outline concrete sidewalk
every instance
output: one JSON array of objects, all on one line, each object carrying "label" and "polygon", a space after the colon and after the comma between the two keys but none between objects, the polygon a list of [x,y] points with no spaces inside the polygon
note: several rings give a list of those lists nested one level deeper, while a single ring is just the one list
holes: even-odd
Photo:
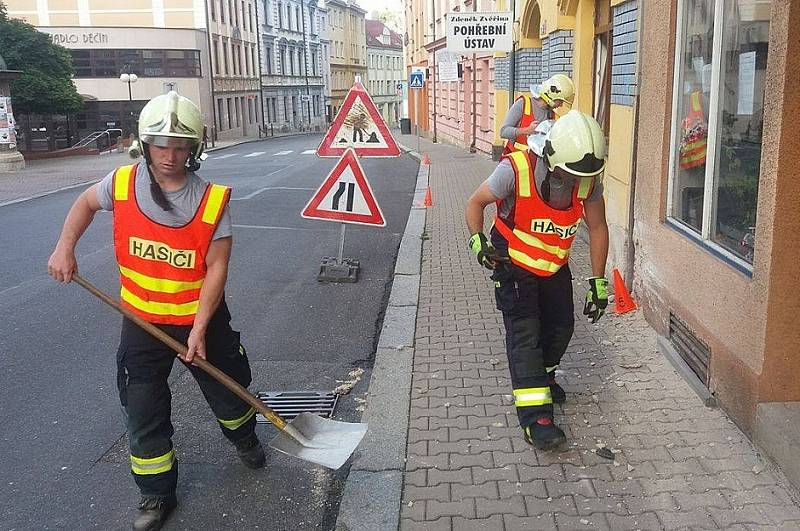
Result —
[{"label": "concrete sidewalk", "polygon": [[[558,453],[538,452],[524,442],[514,411],[500,313],[496,310],[491,280],[468,250],[463,208],[470,193],[496,166],[488,157],[422,139],[422,151],[429,154],[433,207],[426,210],[416,322],[405,462],[400,503],[377,489],[360,516],[357,505],[344,494],[338,529],[369,529],[377,513],[399,511],[399,529],[429,530],[638,529],[800,529],[800,514],[796,494],[778,471],[765,461],[741,431],[720,410],[706,407],[657,349],[657,337],[639,311],[621,316],[609,313],[595,326],[576,316],[576,331],[557,377],[568,393],[567,403],[556,407],[556,420],[569,436],[568,448]],[[572,261],[575,307],[580,312],[589,274],[587,244],[576,240]],[[394,391],[397,403],[408,401],[408,389],[399,384]],[[417,137],[396,135],[400,142],[416,150]],[[604,445],[615,454],[612,461],[595,452]],[[368,463],[374,449],[367,446],[357,458]],[[383,516],[384,529],[396,528],[398,520]],[[389,485],[395,478],[391,469],[382,471]],[[405,419],[388,419],[389,423],[405,427]]]}]

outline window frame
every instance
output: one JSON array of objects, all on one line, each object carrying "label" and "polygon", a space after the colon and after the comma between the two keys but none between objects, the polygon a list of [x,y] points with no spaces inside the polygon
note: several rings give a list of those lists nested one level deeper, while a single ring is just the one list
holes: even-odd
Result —
[{"label": "window frame", "polygon": [[708,127],[705,169],[703,187],[703,216],[699,233],[693,228],[673,215],[676,172],[678,165],[678,138],[681,120],[679,116],[680,102],[682,94],[684,46],[686,5],[689,0],[678,0],[677,5],[676,29],[673,68],[672,107],[671,117],[667,196],[665,219],[665,223],[744,274],[751,277],[753,273],[753,265],[725,248],[712,239],[713,223],[716,216],[716,204],[715,197],[717,155],[719,140],[719,129],[722,58],[724,31],[724,0],[708,0],[714,2],[714,31],[712,43],[711,86],[709,97]]}]

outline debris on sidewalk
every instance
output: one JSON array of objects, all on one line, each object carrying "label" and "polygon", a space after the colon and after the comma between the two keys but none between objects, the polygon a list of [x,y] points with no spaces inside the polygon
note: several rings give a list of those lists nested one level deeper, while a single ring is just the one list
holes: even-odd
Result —
[{"label": "debris on sidewalk", "polygon": [[344,381],[340,380],[335,380],[340,384],[332,390],[333,394],[341,396],[348,394],[360,380],[364,372],[363,368],[358,368],[349,372],[348,375],[349,379]]}]

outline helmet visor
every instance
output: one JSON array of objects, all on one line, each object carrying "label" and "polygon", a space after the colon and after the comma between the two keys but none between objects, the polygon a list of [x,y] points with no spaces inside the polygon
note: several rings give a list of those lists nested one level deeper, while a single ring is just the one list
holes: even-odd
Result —
[{"label": "helmet visor", "polygon": [[593,153],[587,153],[581,160],[573,162],[567,162],[560,166],[566,171],[575,175],[584,176],[593,176],[602,172],[605,166],[605,160],[595,157]]}]

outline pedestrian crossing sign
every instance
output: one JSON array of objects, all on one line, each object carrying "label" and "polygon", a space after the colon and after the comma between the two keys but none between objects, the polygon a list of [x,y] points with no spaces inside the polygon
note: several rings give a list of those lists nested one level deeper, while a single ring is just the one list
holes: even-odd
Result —
[{"label": "pedestrian crossing sign", "polygon": [[415,70],[410,73],[409,82],[409,88],[413,88],[420,89],[424,88],[425,78],[425,74],[424,70],[418,69],[420,70]]},{"label": "pedestrian crossing sign", "polygon": [[373,192],[358,161],[358,157],[354,148],[347,148],[342,156],[302,211],[301,216],[307,219],[315,219],[365,225],[382,226],[386,225],[381,209],[378,205]]},{"label": "pedestrian crossing sign", "polygon": [[360,82],[356,81],[346,96],[341,108],[317,149],[317,155],[321,157],[340,157],[348,148],[354,148],[357,155],[365,157],[396,157],[400,155],[400,149],[392,136],[386,123],[365,88]]}]

